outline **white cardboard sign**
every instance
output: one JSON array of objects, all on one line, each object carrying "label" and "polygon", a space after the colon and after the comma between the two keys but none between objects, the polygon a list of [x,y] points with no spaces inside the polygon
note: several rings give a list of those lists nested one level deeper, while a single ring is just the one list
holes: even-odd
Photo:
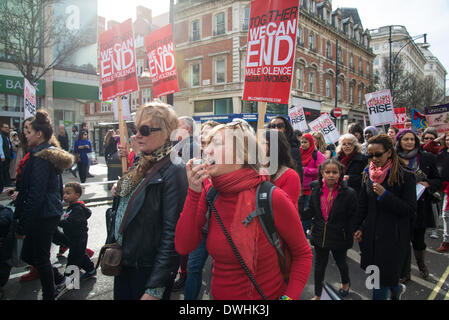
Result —
[{"label": "white cardboard sign", "polygon": [[365,95],[365,99],[368,112],[370,118],[370,122],[372,126],[376,126],[394,123],[396,122],[396,118],[394,110],[393,103],[390,90],[388,89],[386,90],[382,90],[377,92],[369,93]]},{"label": "white cardboard sign", "polygon": [[306,122],[305,113],[303,107],[299,106],[293,106],[289,108],[289,113],[290,121],[294,129],[303,132],[307,131],[308,129],[307,120]]},{"label": "white cardboard sign", "polygon": [[324,114],[318,118],[310,123],[309,124],[310,129],[315,132],[321,132],[324,136],[327,144],[332,144],[336,143],[339,139],[340,138],[340,134],[332,120],[330,118],[328,114]]}]

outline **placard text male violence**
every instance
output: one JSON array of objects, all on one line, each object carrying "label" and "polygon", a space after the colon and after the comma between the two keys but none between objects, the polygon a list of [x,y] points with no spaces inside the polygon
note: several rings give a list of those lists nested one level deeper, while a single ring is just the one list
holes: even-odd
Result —
[{"label": "placard text male violence", "polygon": [[269,317],[269,305],[230,305],[224,304],[222,308],[218,308],[202,306],[198,306],[186,304],[186,305],[180,308],[178,313],[181,315],[204,315],[208,318],[212,316],[213,313],[223,314],[224,315],[255,315]]}]

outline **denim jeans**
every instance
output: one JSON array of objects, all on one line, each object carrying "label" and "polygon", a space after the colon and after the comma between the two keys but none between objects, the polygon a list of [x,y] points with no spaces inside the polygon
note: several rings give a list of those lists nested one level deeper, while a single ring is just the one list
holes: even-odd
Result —
[{"label": "denim jeans", "polygon": [[381,287],[378,289],[373,289],[372,301],[373,300],[388,300],[388,293],[391,291],[392,294],[399,294],[402,286],[398,285],[394,287]]},{"label": "denim jeans", "polygon": [[207,235],[204,235],[202,240],[200,244],[194,251],[189,254],[187,266],[187,277],[185,286],[184,299],[187,300],[197,300],[202,284],[202,271],[206,261],[208,257],[208,253],[206,249],[206,243]]}]

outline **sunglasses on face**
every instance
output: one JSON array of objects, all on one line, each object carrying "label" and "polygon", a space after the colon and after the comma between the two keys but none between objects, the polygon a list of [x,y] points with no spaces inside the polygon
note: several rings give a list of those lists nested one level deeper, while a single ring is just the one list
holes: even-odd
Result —
[{"label": "sunglasses on face", "polygon": [[388,150],[382,153],[368,154],[367,153],[367,158],[370,159],[374,158],[374,157],[379,159],[380,158],[386,153],[388,152]]},{"label": "sunglasses on face", "polygon": [[269,127],[271,129],[283,129],[285,128],[285,124],[283,123],[280,123],[276,124],[270,124]]},{"label": "sunglasses on face", "polygon": [[436,138],[430,137],[426,137],[422,139],[425,141],[429,140],[433,140],[432,141]]},{"label": "sunglasses on face", "polygon": [[144,125],[138,128],[138,132],[143,136],[145,137],[150,136],[151,132],[160,131],[161,131],[161,128],[151,128],[151,127],[147,125]]}]

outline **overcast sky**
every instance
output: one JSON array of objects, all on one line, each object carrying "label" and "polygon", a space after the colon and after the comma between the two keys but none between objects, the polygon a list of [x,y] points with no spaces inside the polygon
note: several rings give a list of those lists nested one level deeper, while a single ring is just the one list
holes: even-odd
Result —
[{"label": "overcast sky", "polygon": [[[433,0],[427,1],[415,0],[332,0],[333,10],[339,7],[350,7],[357,8],[364,28],[373,29],[383,26],[390,25],[401,25],[405,26],[412,37],[418,35],[428,33],[427,39],[431,46],[430,50],[440,61],[449,73],[449,38],[448,34],[449,26],[449,0]],[[152,9],[155,16],[169,11],[169,0],[98,0],[98,11],[99,15],[104,16],[107,20],[112,19],[119,21],[123,21],[131,17],[134,21],[136,14],[136,6],[141,5]]]}]

